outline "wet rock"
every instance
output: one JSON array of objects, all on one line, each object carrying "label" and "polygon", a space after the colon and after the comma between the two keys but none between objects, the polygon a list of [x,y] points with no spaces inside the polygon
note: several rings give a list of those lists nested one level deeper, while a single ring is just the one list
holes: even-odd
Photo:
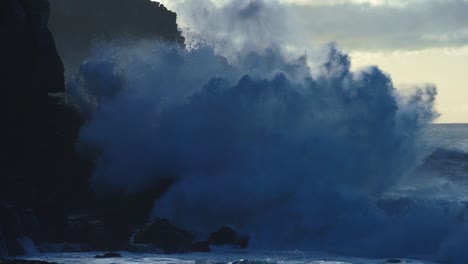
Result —
[{"label": "wet rock", "polygon": [[121,254],[114,252],[107,252],[109,253],[105,253],[101,255],[97,255],[93,258],[120,258],[122,257]]},{"label": "wet rock", "polygon": [[205,241],[201,242],[194,242],[191,247],[190,251],[193,252],[210,252],[210,246],[209,242]]},{"label": "wet rock", "polygon": [[219,246],[224,245],[230,245],[237,246],[241,248],[247,248],[248,246],[249,238],[250,237],[241,235],[231,228],[226,226],[224,226],[217,231],[211,234],[208,240],[211,245]]},{"label": "wet rock", "polygon": [[[0,135],[0,144],[2,148],[0,155],[0,201],[7,201],[21,208],[37,208],[49,203],[57,203],[56,208],[71,206],[66,202],[76,197],[81,198],[82,186],[88,184],[88,175],[79,174],[84,171],[76,167],[81,166],[81,160],[75,153],[75,145],[81,122],[79,117],[57,97],[50,97],[49,93],[65,92],[64,67],[56,48],[54,38],[47,27],[47,21],[50,14],[48,0],[2,0],[0,4],[1,22],[0,34],[2,38],[0,45],[0,72],[6,73],[2,76],[2,96],[0,100],[0,119],[3,120]],[[27,228],[35,228],[33,223],[29,221]],[[44,222],[57,218],[43,217]],[[82,183],[77,184],[75,177]],[[57,228],[56,224],[50,223]]]},{"label": "wet rock", "polygon": [[176,227],[169,222],[168,220],[164,219],[157,219],[152,223],[148,224],[141,228],[135,235],[133,241],[136,244],[151,244],[161,249],[165,253],[185,253],[189,252],[192,248],[193,235],[187,231]]},{"label": "wet rock", "polygon": [[80,215],[76,216],[70,216],[68,219],[68,224],[67,224],[65,240],[67,243],[76,244],[87,245],[91,249],[95,251],[120,250],[121,249],[115,246],[115,241],[113,241],[113,233],[110,227],[105,224],[102,220],[97,220],[87,215]]}]

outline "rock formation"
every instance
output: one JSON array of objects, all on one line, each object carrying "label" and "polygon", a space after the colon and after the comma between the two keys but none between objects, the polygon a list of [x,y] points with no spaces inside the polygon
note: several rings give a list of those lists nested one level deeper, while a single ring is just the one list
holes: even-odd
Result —
[{"label": "rock formation", "polygon": [[[81,159],[75,153],[74,147],[82,121],[75,111],[65,105],[60,97],[54,97],[49,94],[65,92],[64,75],[64,66],[55,46],[55,41],[47,26],[48,19],[50,15],[50,7],[47,0],[1,0],[0,5],[0,33],[2,37],[0,44],[0,71],[2,75],[2,95],[0,103],[0,117],[2,121],[2,128],[0,135],[2,150],[0,154],[0,202],[7,202],[20,211],[27,209],[44,231],[50,230],[44,238],[59,240],[64,207],[72,207],[72,200],[81,198],[87,190],[87,179],[83,176],[85,169]],[[21,248],[7,240],[14,241],[15,237],[23,234],[27,223],[12,221],[1,224],[7,241],[5,252],[10,255],[22,254]],[[74,195],[71,189],[81,193]]]},{"label": "rock formation", "polygon": [[91,46],[94,41],[123,39],[127,40],[156,39],[183,45],[184,39],[177,27],[176,18],[176,14],[168,10],[161,4],[147,0],[50,0],[52,8],[52,14],[50,23],[50,27],[56,38],[58,48],[62,56],[67,67],[67,76],[75,74],[80,64],[90,53]]}]

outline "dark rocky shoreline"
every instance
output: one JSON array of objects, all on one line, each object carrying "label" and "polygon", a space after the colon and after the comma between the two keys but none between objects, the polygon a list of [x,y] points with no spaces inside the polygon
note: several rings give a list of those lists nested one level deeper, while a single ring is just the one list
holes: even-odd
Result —
[{"label": "dark rocky shoreline", "polygon": [[[79,250],[118,250],[127,248],[130,237],[136,229],[144,225],[155,200],[171,185],[172,179],[155,183],[147,192],[129,195],[117,193],[97,195],[90,185],[89,180],[93,167],[94,153],[78,153],[76,146],[81,128],[87,119],[72,105],[68,104],[64,70],[71,74],[90,53],[92,42],[96,39],[112,39],[124,36],[135,39],[148,38],[183,44],[184,40],[177,26],[176,15],[157,2],[146,0],[95,1],[91,0],[39,0],[1,0],[0,5],[0,33],[3,37],[0,42],[2,83],[2,98],[0,104],[0,118],[4,121],[0,133],[2,152],[0,158],[0,256],[19,256],[27,254],[26,243],[35,244],[39,250],[48,251],[47,244],[83,244],[88,246]],[[71,246],[62,250],[76,250]]]}]

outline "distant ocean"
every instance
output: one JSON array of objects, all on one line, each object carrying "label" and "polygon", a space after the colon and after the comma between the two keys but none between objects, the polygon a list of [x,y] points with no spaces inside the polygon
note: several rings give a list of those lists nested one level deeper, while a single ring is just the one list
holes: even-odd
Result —
[{"label": "distant ocean", "polygon": [[431,144],[436,147],[451,150],[459,151],[468,153],[468,124],[435,124],[430,126],[429,133],[429,139],[431,140]]}]

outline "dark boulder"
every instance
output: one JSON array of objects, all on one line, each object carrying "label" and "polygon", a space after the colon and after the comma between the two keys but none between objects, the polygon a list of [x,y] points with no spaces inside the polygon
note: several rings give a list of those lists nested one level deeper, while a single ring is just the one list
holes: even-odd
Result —
[{"label": "dark boulder", "polygon": [[208,240],[211,245],[219,246],[224,245],[228,245],[237,246],[241,248],[247,248],[248,246],[249,238],[250,237],[241,235],[231,228],[226,226],[224,226],[217,231],[211,234]]},{"label": "dark boulder", "polygon": [[99,259],[106,258],[120,258],[122,257],[121,254],[114,252],[107,252],[109,253],[105,253],[101,255],[97,255],[93,258],[101,258]]},{"label": "dark boulder", "polygon": [[186,253],[191,251],[192,247],[192,242],[194,237],[191,233],[187,231],[174,226],[168,220],[164,219],[156,219],[154,222],[146,225],[136,232],[133,239],[133,244],[151,244],[159,248],[165,253]]}]

